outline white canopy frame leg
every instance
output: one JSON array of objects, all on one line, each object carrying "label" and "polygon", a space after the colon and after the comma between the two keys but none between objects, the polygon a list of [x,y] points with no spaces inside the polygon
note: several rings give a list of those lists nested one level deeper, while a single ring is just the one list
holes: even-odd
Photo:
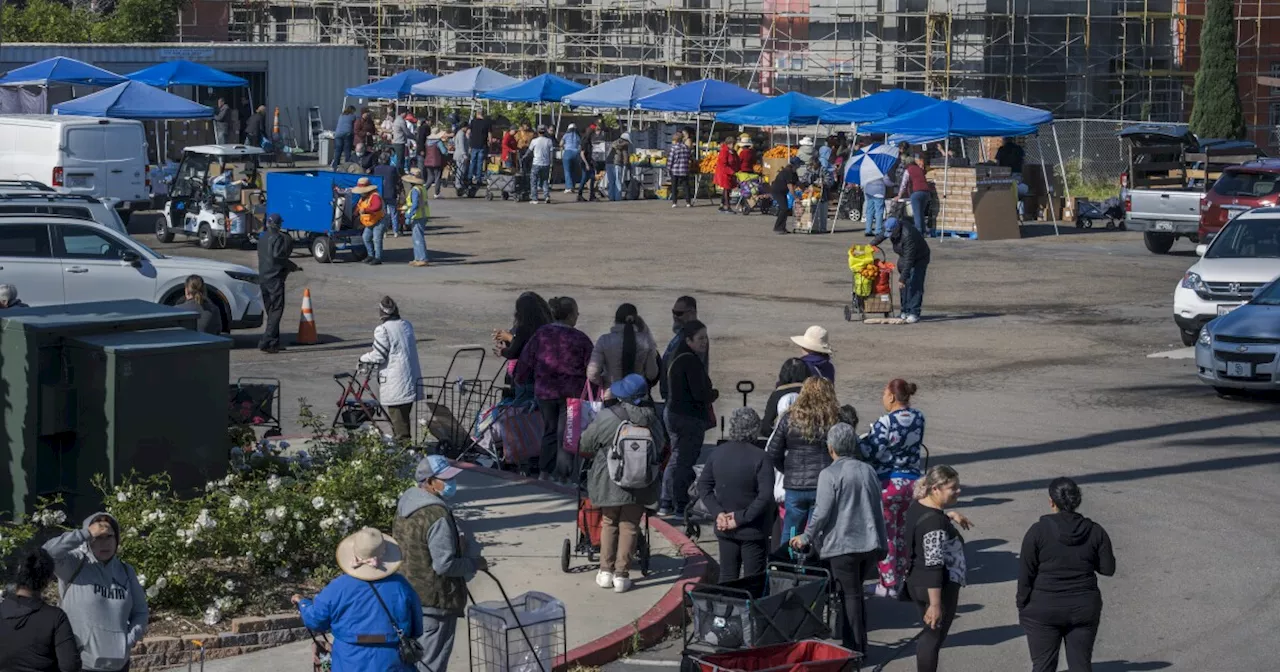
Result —
[{"label": "white canopy frame leg", "polygon": [[[1065,194],[1067,201],[1074,204],[1070,188],[1065,169],[1065,161],[1064,163],[1056,128],[1056,123],[1051,123],[1050,126],[1053,136],[1055,149],[1064,185]],[[1083,169],[1083,153],[1080,158]]]},{"label": "white canopy frame leg", "polygon": [[[935,221],[934,232],[941,238],[941,232],[944,221],[948,220],[944,204],[944,199],[948,196],[949,172],[951,154],[950,147],[950,135],[944,141],[944,169],[943,188],[942,192],[939,196],[939,216],[937,221]],[[924,222],[927,212],[921,214],[921,222]]]},{"label": "white canopy frame leg", "polygon": [[[1040,152],[1041,160],[1041,173],[1049,199],[1048,203],[1049,211],[1054,223],[1055,235],[1060,235],[1057,211],[1054,202],[1055,195],[1049,182],[1047,172],[1044,168],[1044,151],[1042,137],[1037,134],[1037,145]],[[1064,177],[1064,185],[1065,183],[1065,174]]]}]

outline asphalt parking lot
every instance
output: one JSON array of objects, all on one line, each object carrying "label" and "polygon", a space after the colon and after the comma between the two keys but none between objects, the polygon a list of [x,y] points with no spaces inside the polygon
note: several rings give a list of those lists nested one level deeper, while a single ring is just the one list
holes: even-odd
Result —
[{"label": "asphalt parking lot", "polygon": [[[1147,356],[1180,347],[1171,315],[1173,287],[1194,258],[1186,242],[1168,256],[1151,256],[1136,233],[1029,227],[1031,237],[1016,241],[933,240],[923,322],[908,326],[846,324],[842,314],[851,286],[845,250],[864,236],[844,229],[833,235],[772,236],[770,218],[721,215],[705,202],[688,211],[659,202],[573,203],[566,200],[547,205],[447,198],[432,202],[431,267],[412,269],[409,238],[388,239],[384,266],[297,259],[305,270],[289,279],[284,337],[294,332],[303,288],[310,288],[323,344],[269,356],[255,350],[256,334],[238,334],[232,375],[270,375],[282,378],[289,434],[302,396],[324,413],[338,397],[331,374],[350,370],[371,339],[380,295],[391,295],[417,330],[425,374],[441,376],[458,347],[486,346],[491,329],[509,326],[515,296],[527,289],[577,298],[582,314],[579,326],[594,338],[608,328],[617,303],[634,302],[662,340],[670,329],[667,311],[677,295],[694,294],[712,337],[711,374],[723,394],[717,410],[724,416],[742,399],[731,392],[737,380],[753,380],[758,390],[748,402],[761,409],[781,362],[795,351],[787,338],[816,323],[830,329],[841,401],[857,406],[864,426],[879,414],[880,389],[894,376],[918,383],[934,463],[950,463],[961,472],[961,507],[978,526],[968,534],[969,581],[943,660],[947,670],[1014,670],[1027,668],[1026,649],[1013,605],[1018,549],[1024,530],[1048,509],[1043,488],[1053,476],[1072,475],[1084,488],[1083,512],[1106,526],[1115,544],[1119,572],[1101,583],[1106,607],[1095,658],[1098,670],[1261,670],[1273,666],[1272,634],[1280,622],[1280,539],[1266,522],[1280,507],[1280,405],[1273,400],[1221,399],[1196,380],[1191,360]],[[898,655],[884,670],[914,669],[907,644],[917,620],[909,608],[871,603],[872,662]],[[166,254],[205,256],[255,266],[254,251],[202,251],[192,243],[155,244],[148,213],[130,223],[139,240]],[[498,363],[490,356],[481,375],[492,375]]]}]

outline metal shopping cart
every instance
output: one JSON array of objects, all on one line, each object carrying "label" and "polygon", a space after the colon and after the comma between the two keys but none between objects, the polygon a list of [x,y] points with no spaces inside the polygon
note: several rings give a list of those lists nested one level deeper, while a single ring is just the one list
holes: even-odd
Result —
[{"label": "metal shopping cart", "polygon": [[[444,374],[440,376],[424,376],[418,380],[420,402],[415,405],[415,437],[417,445],[424,445],[429,435],[437,442],[436,452],[452,459],[461,459],[476,451],[487,457],[498,458],[479,448],[472,437],[471,431],[479,413],[495,404],[500,397],[502,388],[497,382],[502,368],[492,379],[481,377],[486,354],[484,347],[460,348],[454,353]],[[474,370],[468,363],[475,360]]]}]

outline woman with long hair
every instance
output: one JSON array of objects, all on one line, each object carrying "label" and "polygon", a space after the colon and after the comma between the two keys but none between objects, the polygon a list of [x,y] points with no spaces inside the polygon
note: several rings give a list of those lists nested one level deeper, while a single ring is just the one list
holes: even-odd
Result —
[{"label": "woman with long hair", "polygon": [[196,310],[200,314],[197,320],[197,331],[210,334],[219,334],[223,332],[221,314],[217,306],[209,300],[206,287],[202,277],[198,275],[189,275],[184,284],[184,301],[177,306]]},{"label": "woman with long hair", "polygon": [[614,326],[596,341],[587,370],[588,381],[604,390],[606,399],[610,394],[607,387],[633,373],[642,375],[650,387],[657,382],[660,370],[656,343],[650,331],[633,304],[623,303],[616,309]]},{"label": "woman with long hair", "polygon": [[803,533],[815,503],[819,473],[832,463],[827,444],[827,434],[831,427],[840,422],[840,410],[833,384],[824,378],[810,377],[805,381],[795,402],[780,420],[768,443],[766,451],[773,461],[774,468],[783,473],[786,493],[784,503],[785,510],[781,541],[784,545],[794,536]]},{"label": "woman with long hair", "polygon": [[882,393],[882,403],[886,412],[871,425],[870,432],[859,442],[860,457],[875,469],[882,485],[882,506],[890,543],[886,557],[879,563],[880,581],[874,592],[881,597],[896,597],[900,593],[902,576],[906,569],[906,559],[903,554],[906,512],[913,500],[913,485],[921,475],[923,438],[925,427],[924,415],[909,404],[918,389],[916,385],[901,379],[894,379],[887,384]]},{"label": "woman with long hair", "polygon": [[960,588],[966,583],[966,564],[963,538],[956,528],[970,529],[971,522],[961,514],[946,509],[956,504],[960,490],[958,471],[947,465],[935,465],[914,483],[914,501],[906,513],[906,527],[908,570],[905,589],[920,611],[924,626],[917,640],[917,672],[936,672],[940,650],[947,636],[956,612]]},{"label": "woman with long hair", "polygon": [[546,300],[535,292],[527,291],[518,296],[515,306],[513,325],[510,330],[497,329],[493,331],[494,353],[513,362],[518,359],[526,343],[541,326],[552,322],[551,310]]},{"label": "woman with long hair", "polygon": [[663,478],[659,506],[659,515],[682,515],[688,500],[689,488],[694,479],[694,466],[700,456],[705,434],[714,425],[712,405],[719,396],[708,375],[704,358],[709,348],[709,341],[705,325],[696,319],[685,322],[681,327],[680,334],[681,339],[669,362],[664,363],[667,368],[668,393],[666,398],[665,419],[673,451]]}]

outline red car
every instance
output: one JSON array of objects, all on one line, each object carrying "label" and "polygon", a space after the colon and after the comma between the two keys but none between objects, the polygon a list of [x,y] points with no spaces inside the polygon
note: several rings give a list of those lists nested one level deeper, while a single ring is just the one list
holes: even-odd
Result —
[{"label": "red car", "polygon": [[1275,206],[1280,199],[1280,159],[1262,159],[1226,169],[1201,201],[1200,208],[1199,239],[1200,243],[1207,243],[1220,232],[1227,222],[1238,214],[1259,207]]}]

